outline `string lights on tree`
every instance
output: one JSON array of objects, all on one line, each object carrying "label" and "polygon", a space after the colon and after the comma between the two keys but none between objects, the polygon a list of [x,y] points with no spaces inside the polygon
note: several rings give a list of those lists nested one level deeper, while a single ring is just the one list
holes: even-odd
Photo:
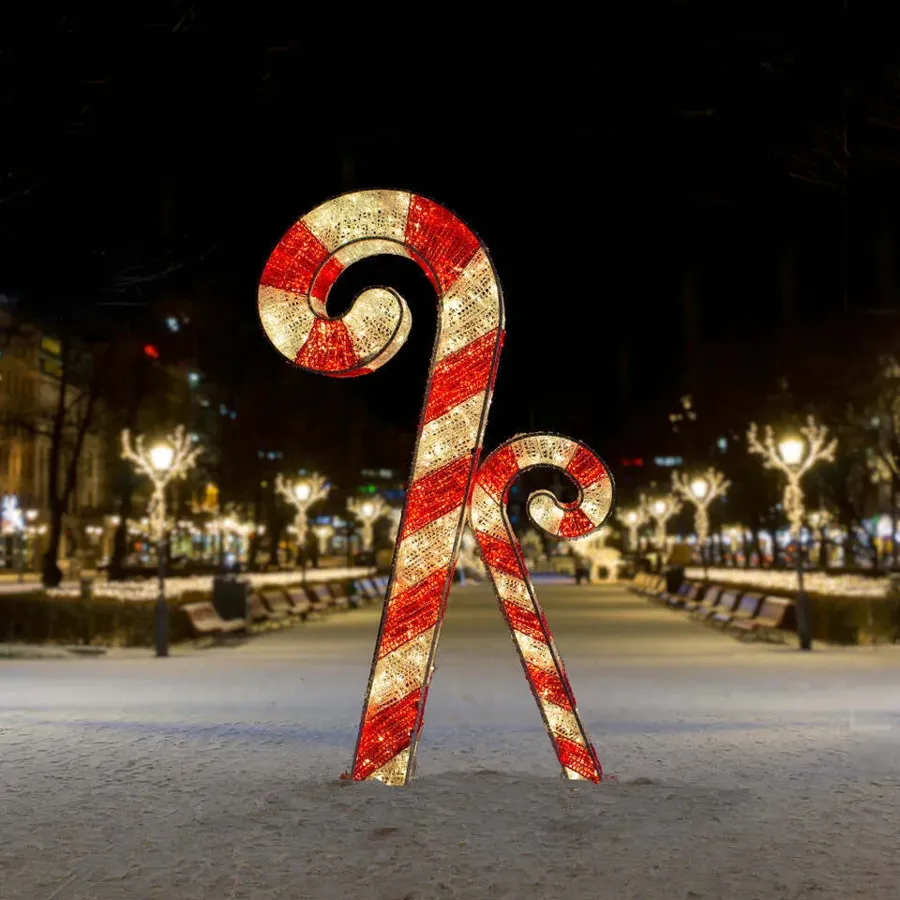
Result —
[{"label": "string lights on tree", "polygon": [[335,533],[335,528],[330,524],[325,524],[313,525],[312,530],[318,542],[319,552],[324,557],[328,552],[330,542]]},{"label": "string lights on tree", "polygon": [[648,514],[645,505],[641,504],[636,507],[629,509],[622,509],[618,510],[617,515],[618,520],[627,527],[629,538],[629,546],[634,553],[639,552],[639,537],[638,533],[640,528],[648,522]]},{"label": "string lights on tree", "polygon": [[148,515],[151,534],[157,545],[159,587],[156,606],[155,631],[156,655],[160,657],[168,656],[168,610],[165,597],[165,576],[167,523],[165,490],[170,482],[186,478],[203,450],[202,446],[187,435],[184,426],[179,425],[167,437],[147,449],[144,442],[144,435],[139,435],[132,443],[130,431],[126,429],[121,433],[122,458],[131,462],[136,472],[148,478],[153,487],[148,508]]},{"label": "string lights on tree", "polygon": [[278,495],[295,510],[294,527],[298,545],[302,548],[305,544],[306,536],[308,529],[308,510],[315,503],[327,498],[330,488],[325,477],[317,473],[295,479],[286,479],[279,472],[275,479],[275,489]]},{"label": "string lights on tree", "polygon": [[650,501],[642,497],[642,506],[646,513],[655,523],[655,543],[660,552],[664,552],[666,547],[666,534],[668,521],[682,510],[682,503],[673,494],[667,494]]},{"label": "string lights on tree", "polygon": [[376,495],[371,497],[359,498],[349,498],[347,502],[348,511],[362,523],[361,535],[362,539],[362,550],[367,553],[372,550],[374,542],[374,523],[387,513],[388,505],[382,496]]},{"label": "string lights on tree", "polygon": [[708,509],[712,502],[726,493],[732,483],[721,473],[710,466],[705,473],[691,477],[684,473],[672,472],[672,482],[674,491],[694,505],[694,527],[700,549],[702,563],[706,572],[708,564],[707,542],[709,535],[709,520]]},{"label": "string lights on tree", "polygon": [[761,458],[765,468],[780,471],[786,478],[782,506],[789,523],[790,534],[795,543],[798,586],[797,615],[798,634],[802,650],[810,650],[812,645],[807,599],[803,589],[803,565],[801,539],[805,507],[801,479],[817,462],[834,461],[837,444],[837,438],[827,442],[828,430],[826,426],[817,424],[813,416],[809,416],[806,425],[799,430],[799,435],[787,435],[776,443],[772,426],[766,426],[763,442],[759,440],[757,426],[752,422],[747,432],[748,452]]}]

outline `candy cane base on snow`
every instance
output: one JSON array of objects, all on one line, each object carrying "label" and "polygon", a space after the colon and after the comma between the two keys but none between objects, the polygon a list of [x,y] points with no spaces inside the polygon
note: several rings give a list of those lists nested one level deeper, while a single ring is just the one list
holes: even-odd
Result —
[{"label": "candy cane base on snow", "polygon": [[557,435],[534,434],[515,437],[492,453],[479,469],[471,503],[471,520],[483,559],[533,693],[565,777],[600,782],[603,773],[597,754],[584,729],[566,673],[535,591],[506,510],[509,488],[522,472],[537,467],[551,467],[563,471],[579,489],[579,499],[570,504],[561,504],[550,491],[537,491],[528,498],[527,509],[534,524],[555,537],[570,538],[583,537],[599,529],[608,517],[613,503],[613,481],[604,463],[583,444]]}]

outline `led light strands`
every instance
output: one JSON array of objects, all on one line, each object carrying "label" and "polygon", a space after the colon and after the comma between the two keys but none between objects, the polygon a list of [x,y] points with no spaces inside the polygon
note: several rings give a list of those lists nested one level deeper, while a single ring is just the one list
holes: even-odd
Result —
[{"label": "led light strands", "polygon": [[532,583],[506,510],[509,488],[520,473],[536,467],[551,467],[564,471],[579,489],[579,500],[562,505],[550,491],[535,491],[527,500],[527,511],[533,523],[553,537],[582,538],[598,532],[610,514],[613,500],[613,481],[604,463],[586,446],[570,439],[550,434],[528,434],[511,439],[491,454],[479,469],[471,503],[471,518],[480,550],[500,605],[565,777],[600,782],[603,773],[597,754],[584,729],[566,673]]},{"label": "led light strands", "polygon": [[[342,271],[357,260],[380,254],[401,255],[416,261],[436,288],[439,311],[438,326],[416,446],[351,772],[353,780],[376,779],[388,784],[406,784],[413,772],[434,655],[475,481],[482,440],[504,334],[504,311],[500,287],[486,248],[459,218],[428,199],[402,191],[371,190],[342,195],[317,207],[289,229],[268,260],[259,287],[259,314],[267,335],[281,353],[298,366],[335,377],[350,377],[374,371],[395,355],[408,336],[412,321],[406,301],[391,288],[375,287],[361,291],[343,317],[329,318],[325,309],[329,291]],[[505,605],[504,610],[520,649],[529,641],[526,671],[568,776],[600,779],[600,766],[578,720],[569,686],[522,565],[515,576],[526,587],[532,616],[540,619],[541,633],[517,630]],[[608,471],[586,449],[598,478],[591,480],[570,467],[575,459],[587,459],[569,439],[540,435],[519,437],[508,445],[522,465],[559,465],[583,490],[580,505],[569,510],[544,491],[533,496],[530,508],[535,521],[559,536],[585,534],[606,517],[612,497]],[[485,540],[508,541],[477,525],[482,556],[489,567],[496,563]],[[496,501],[482,486],[482,515]]]}]

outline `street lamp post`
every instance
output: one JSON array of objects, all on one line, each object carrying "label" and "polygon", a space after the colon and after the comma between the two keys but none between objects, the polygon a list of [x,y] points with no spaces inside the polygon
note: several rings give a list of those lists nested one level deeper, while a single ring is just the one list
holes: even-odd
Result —
[{"label": "street lamp post", "polygon": [[641,498],[642,506],[646,512],[655,522],[655,542],[660,552],[660,570],[662,566],[662,560],[665,553],[667,522],[681,511],[683,505],[673,494],[667,494],[649,503],[644,497]]},{"label": "street lamp post", "polygon": [[157,657],[168,657],[168,611],[165,594],[166,532],[166,508],[165,489],[172,480],[185,478],[194,465],[203,448],[192,441],[185,433],[184,426],[178,425],[174,432],[148,450],[144,446],[143,435],[138,436],[132,445],[130,431],[126,428],[122,433],[122,457],[132,463],[139,474],[146,475],[151,481],[153,488],[148,508],[151,532],[157,546],[159,587],[155,611],[155,651]]},{"label": "street lamp post", "polygon": [[709,520],[708,509],[713,500],[725,494],[731,484],[722,473],[711,467],[703,474],[690,478],[684,473],[672,472],[673,489],[694,505],[694,524],[704,572],[704,580],[708,580],[708,561],[707,542],[709,535]]},{"label": "street lamp post", "polygon": [[374,523],[385,514],[388,504],[379,494],[368,498],[349,498],[347,502],[348,511],[362,522],[361,534],[363,551],[368,553],[372,550],[374,542]]},{"label": "street lamp post", "polygon": [[795,543],[796,567],[798,585],[797,608],[797,627],[801,650],[812,650],[812,642],[808,600],[804,590],[801,535],[804,515],[804,497],[800,480],[818,461],[834,461],[837,442],[835,438],[826,444],[827,426],[817,425],[814,418],[810,415],[806,426],[800,429],[800,436],[787,436],[778,442],[777,447],[771,426],[766,426],[764,441],[759,441],[756,423],[751,423],[747,436],[749,453],[762,457],[764,467],[782,472],[786,478],[783,499],[783,508],[789,523],[791,536]]},{"label": "street lamp post", "polygon": [[[284,478],[281,474],[277,474],[275,480],[275,489],[284,501],[295,509],[294,526],[297,538],[298,550],[298,556],[303,560],[306,535],[308,530],[307,513],[310,506],[327,497],[330,489],[325,477],[316,473],[293,480]],[[305,578],[305,559],[301,564]]]}]

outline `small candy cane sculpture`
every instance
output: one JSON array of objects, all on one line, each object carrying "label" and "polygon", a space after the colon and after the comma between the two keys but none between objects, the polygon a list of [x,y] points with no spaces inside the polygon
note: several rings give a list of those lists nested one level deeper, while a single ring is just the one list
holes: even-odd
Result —
[{"label": "small candy cane sculpture", "polygon": [[613,500],[613,481],[604,463],[584,445],[564,437],[548,434],[518,435],[490,454],[479,469],[471,502],[471,519],[483,558],[530,685],[566,778],[601,781],[602,767],[580,719],[573,694],[506,511],[509,487],[522,472],[537,467],[552,467],[563,471],[579,488],[579,499],[570,504],[561,504],[550,491],[536,491],[528,498],[527,510],[534,524],[555,537],[572,538],[587,536],[601,527],[611,512]]},{"label": "small candy cane sculpture", "polygon": [[474,478],[503,336],[503,306],[500,288],[486,248],[456,216],[432,201],[403,191],[369,190],[340,196],[312,210],[290,229],[273,252],[262,275],[258,303],[263,329],[279,351],[299,366],[336,377],[362,375],[380,367],[396,354],[408,336],[412,320],[406,303],[393,289],[377,287],[364,290],[341,318],[327,318],[326,301],[331,287],[344,268],[365,257],[382,254],[402,255],[417,262],[436,288],[440,316],[411,475],[352,768],[354,780],[373,778],[391,784],[406,784],[412,772],[436,647]]}]

